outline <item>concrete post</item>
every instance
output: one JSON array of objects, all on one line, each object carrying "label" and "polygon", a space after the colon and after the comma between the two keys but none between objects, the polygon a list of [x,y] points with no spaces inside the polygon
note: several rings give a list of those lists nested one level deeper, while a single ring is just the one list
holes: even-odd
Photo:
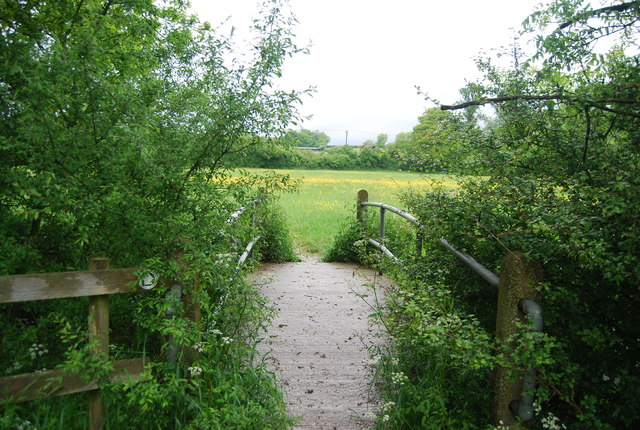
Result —
[{"label": "concrete post", "polygon": [[[496,322],[496,338],[502,341],[506,341],[516,333],[516,321],[526,322],[518,309],[518,304],[521,299],[535,299],[536,293],[536,287],[542,277],[542,271],[540,265],[535,260],[528,260],[519,252],[514,252],[504,256],[499,283],[498,304]],[[509,380],[506,369],[498,368],[495,373],[493,383],[493,402],[492,419],[494,425],[512,428],[523,428],[517,425],[517,421],[509,408],[510,402],[521,397],[523,379]]]}]

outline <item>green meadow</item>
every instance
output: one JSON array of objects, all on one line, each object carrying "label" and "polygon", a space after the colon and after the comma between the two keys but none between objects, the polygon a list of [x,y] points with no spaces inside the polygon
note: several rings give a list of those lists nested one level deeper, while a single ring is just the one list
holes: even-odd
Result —
[{"label": "green meadow", "polygon": [[[447,175],[431,174],[422,174],[392,171],[342,171],[320,170],[269,170],[282,174],[287,174],[292,178],[302,180],[297,192],[284,194],[280,198],[280,203],[285,212],[294,242],[300,251],[306,253],[323,253],[328,249],[340,227],[348,218],[355,217],[355,204],[358,191],[365,188],[369,194],[369,201],[381,202],[401,207],[399,194],[408,190],[424,191],[437,182],[452,188],[457,186],[455,179]],[[248,169],[255,171],[264,171],[259,169]]]}]

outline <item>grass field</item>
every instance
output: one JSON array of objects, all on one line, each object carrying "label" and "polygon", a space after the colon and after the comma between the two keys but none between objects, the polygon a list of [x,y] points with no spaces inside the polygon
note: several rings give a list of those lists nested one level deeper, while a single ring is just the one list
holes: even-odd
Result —
[{"label": "grass field", "polygon": [[362,189],[368,190],[370,201],[387,203],[401,208],[398,194],[409,189],[424,190],[428,188],[436,181],[446,186],[456,187],[456,180],[446,175],[422,175],[414,173],[385,171],[340,171],[318,170],[275,170],[275,172],[289,175],[293,178],[302,180],[299,192],[281,195],[280,202],[286,214],[294,241],[299,250],[306,253],[324,253],[329,247],[341,224],[348,218],[355,217],[355,205],[357,192]]}]

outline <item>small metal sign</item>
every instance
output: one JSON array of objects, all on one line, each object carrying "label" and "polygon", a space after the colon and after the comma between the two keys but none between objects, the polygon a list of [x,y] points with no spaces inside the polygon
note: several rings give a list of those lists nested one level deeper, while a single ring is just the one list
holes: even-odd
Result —
[{"label": "small metal sign", "polygon": [[140,288],[147,290],[151,290],[152,289],[157,285],[158,281],[158,277],[156,273],[149,271],[144,277],[139,280],[139,284]]}]

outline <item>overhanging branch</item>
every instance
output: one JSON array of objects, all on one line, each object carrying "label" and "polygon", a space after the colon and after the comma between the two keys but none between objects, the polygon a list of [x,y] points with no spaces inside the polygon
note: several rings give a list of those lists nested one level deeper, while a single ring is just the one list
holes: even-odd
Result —
[{"label": "overhanging branch", "polygon": [[578,15],[569,21],[564,23],[559,26],[559,30],[562,30],[582,20],[587,20],[594,17],[598,17],[607,14],[613,13],[624,12],[633,9],[640,9],[640,1],[630,1],[632,2],[623,3],[598,9],[587,11]]},{"label": "overhanging branch", "polygon": [[571,103],[575,103],[618,114],[636,117],[640,117],[640,113],[636,112],[629,112],[614,108],[608,105],[614,104],[621,105],[634,105],[640,107],[640,100],[632,99],[591,99],[580,97],[561,94],[550,94],[548,95],[518,95],[498,97],[488,97],[470,101],[454,105],[441,105],[440,110],[457,110],[475,106],[481,106],[489,104],[497,104],[512,101],[544,101],[553,100]]}]

